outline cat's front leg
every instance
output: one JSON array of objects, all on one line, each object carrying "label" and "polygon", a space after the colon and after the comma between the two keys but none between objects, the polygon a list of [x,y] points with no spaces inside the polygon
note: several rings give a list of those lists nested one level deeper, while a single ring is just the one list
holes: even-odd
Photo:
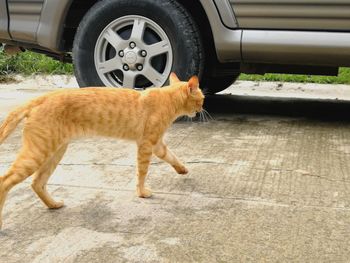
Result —
[{"label": "cat's front leg", "polygon": [[152,193],[149,189],[145,188],[145,181],[150,163],[152,154],[152,150],[153,146],[151,142],[147,141],[143,141],[139,143],[138,144],[138,154],[137,158],[138,163],[137,170],[138,170],[136,192],[137,190],[137,195],[142,198],[146,198],[151,197]]},{"label": "cat's front leg", "polygon": [[188,172],[188,170],[184,165],[177,157],[167,146],[163,141],[164,140],[159,140],[159,142],[154,146],[153,151],[156,156],[161,159],[165,161],[171,165],[176,171],[179,174],[187,174]]}]

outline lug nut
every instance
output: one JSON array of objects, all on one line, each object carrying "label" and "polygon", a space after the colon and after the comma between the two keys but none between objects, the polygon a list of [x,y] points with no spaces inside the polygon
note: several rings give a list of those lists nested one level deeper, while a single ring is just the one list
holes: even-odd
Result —
[{"label": "lug nut", "polygon": [[131,49],[132,47],[132,49],[136,47],[136,43],[134,42],[130,42],[130,44],[129,45]]},{"label": "lug nut", "polygon": [[124,57],[124,51],[122,50],[120,50],[118,54],[119,54],[120,57]]},{"label": "lug nut", "polygon": [[124,70],[127,71],[129,70],[129,66],[126,64],[124,64],[123,67]]},{"label": "lug nut", "polygon": [[143,69],[143,65],[142,64],[138,64],[136,67],[138,71],[142,71]]},{"label": "lug nut", "polygon": [[148,56],[147,55],[147,52],[144,50],[141,51],[141,56],[144,57]]}]

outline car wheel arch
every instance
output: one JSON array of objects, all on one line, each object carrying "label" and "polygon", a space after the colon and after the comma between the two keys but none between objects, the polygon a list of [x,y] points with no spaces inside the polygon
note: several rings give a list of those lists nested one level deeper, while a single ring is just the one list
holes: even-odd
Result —
[{"label": "car wheel arch", "polygon": [[[61,36],[57,45],[58,46],[63,48],[62,52],[63,51],[68,52],[71,50],[75,32],[69,32],[72,28],[76,30],[78,24],[91,7],[101,0],[87,0],[83,1],[77,0],[69,0],[69,7],[65,15]],[[207,15],[202,5],[201,0],[195,0],[191,1],[183,0],[172,0],[182,4],[186,10],[190,13],[197,24],[206,41],[206,50],[215,50],[214,41],[211,26],[207,17]],[[76,14],[76,10],[80,10],[78,14]]]}]

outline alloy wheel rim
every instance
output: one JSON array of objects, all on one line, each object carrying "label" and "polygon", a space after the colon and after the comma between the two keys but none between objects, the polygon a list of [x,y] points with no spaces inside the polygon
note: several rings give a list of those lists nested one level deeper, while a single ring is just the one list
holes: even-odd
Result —
[{"label": "alloy wheel rim", "polygon": [[140,89],[157,86],[163,86],[166,82],[170,74],[173,62],[173,55],[171,43],[166,33],[157,23],[150,19],[142,16],[133,15],[129,15],[118,18],[105,27],[98,38],[95,46],[94,55],[95,68],[103,84],[107,86],[126,87]]}]

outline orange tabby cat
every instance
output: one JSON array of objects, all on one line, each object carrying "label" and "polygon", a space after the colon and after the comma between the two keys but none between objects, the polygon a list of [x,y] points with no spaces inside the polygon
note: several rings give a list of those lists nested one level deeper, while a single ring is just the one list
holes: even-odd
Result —
[{"label": "orange tabby cat", "polygon": [[0,229],[1,227],[1,214],[7,194],[11,188],[33,174],[32,188],[45,205],[51,208],[56,209],[63,206],[63,202],[55,202],[46,190],[46,185],[49,178],[62,158],[71,139],[86,136],[96,135],[113,137],[136,141],[138,148],[137,156],[138,166],[138,173],[136,190],[139,197],[151,197],[151,191],[144,186],[152,153],[172,165],[178,174],[185,174],[189,171],[167,147],[163,140],[164,133],[176,118],[183,115],[193,116],[198,112],[202,111],[204,96],[199,88],[198,77],[193,77],[187,82],[181,82],[173,72],[170,77],[170,86],[162,88],[153,88],[140,92],[130,89],[103,88],[67,89],[53,92],[35,99],[11,112],[0,128],[0,144],[8,137],[22,119],[26,118],[23,133],[23,145],[16,159],[10,168],[0,180]]}]

